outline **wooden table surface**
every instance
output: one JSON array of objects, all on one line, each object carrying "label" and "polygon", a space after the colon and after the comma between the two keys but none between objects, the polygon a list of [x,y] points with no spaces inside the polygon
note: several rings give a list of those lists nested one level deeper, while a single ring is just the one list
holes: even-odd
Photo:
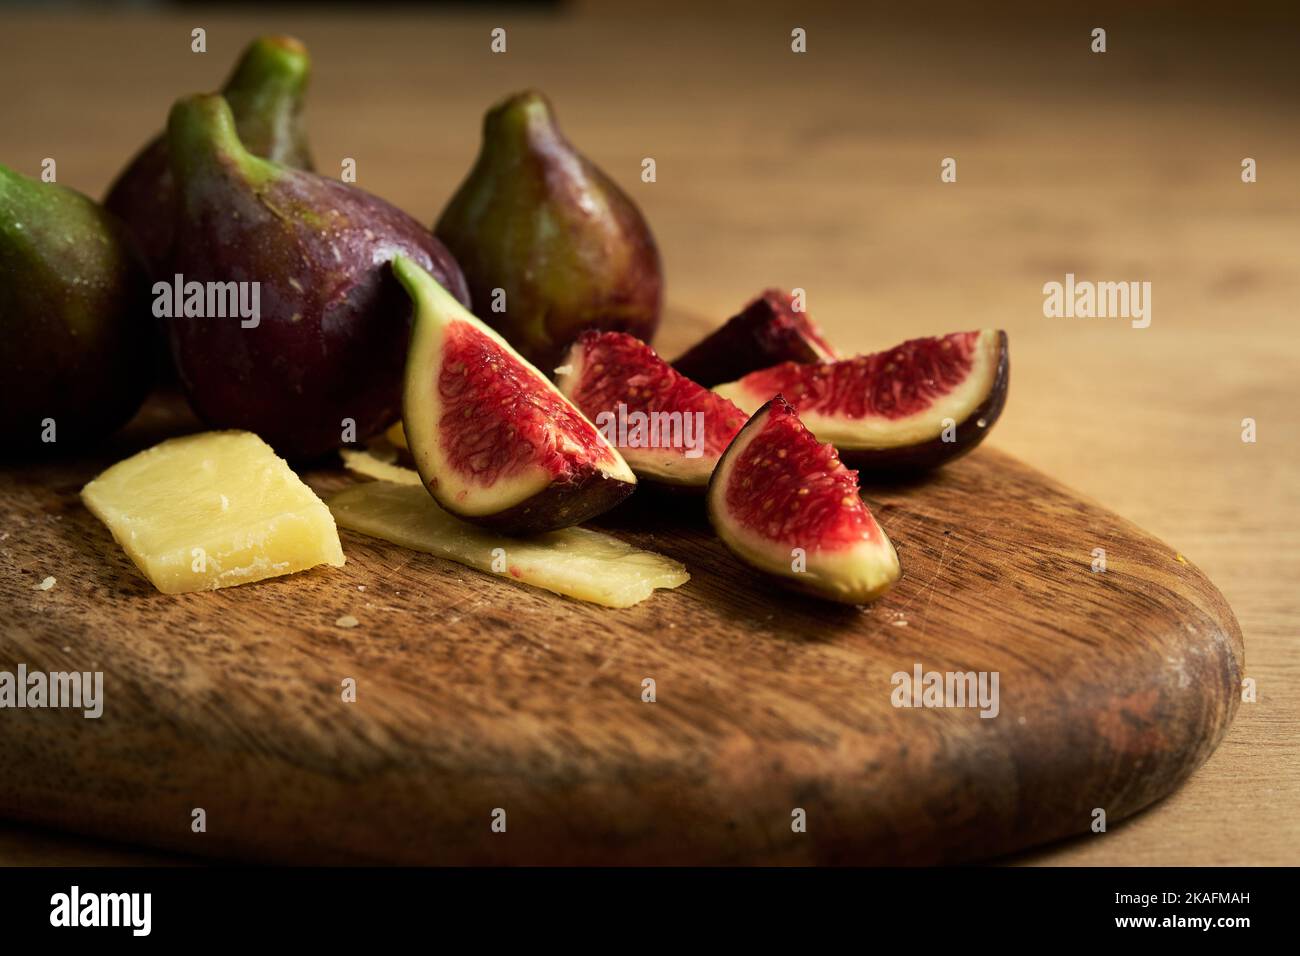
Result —
[{"label": "wooden table surface", "polygon": [[[1297,502],[1300,260],[1300,135],[1294,109],[1297,20],[1262,9],[1219,22],[1212,8],[1153,6],[1145,14],[976,14],[752,10],[697,15],[672,3],[614,13],[595,3],[554,13],[375,12],[0,14],[0,87],[14,91],[0,110],[0,162],[34,175],[45,157],[57,159],[59,181],[98,196],[131,152],[160,126],[174,96],[219,85],[241,45],[260,32],[294,32],[316,58],[308,121],[319,168],[331,174],[345,156],[357,160],[359,184],[431,222],[475,156],[481,112],[498,96],[532,85],[551,95],[567,133],[638,200],[658,236],[673,304],[722,320],[766,285],[806,288],[810,312],[845,351],[872,349],[909,336],[996,325],[1009,331],[1015,361],[1010,403],[991,442],[1088,494],[1167,541],[1207,572],[1237,612],[1259,700],[1243,706],[1223,746],[1177,794],[1108,833],[1037,851],[1015,862],[1088,865],[1289,864],[1300,860],[1300,647],[1300,539]],[[1094,281],[1151,281],[1152,325],[1136,330],[1125,320],[1044,318],[1042,286],[1069,273]],[[173,857],[0,824],[0,864],[161,862]],[[507,27],[508,53],[489,53],[489,29]],[[789,52],[791,27],[808,30],[808,54]],[[1089,52],[1092,27],[1107,27],[1108,53]],[[207,29],[208,53],[189,52],[189,30]],[[942,158],[957,158],[958,182],[939,182]],[[1241,183],[1242,158],[1257,159],[1259,182]],[[657,182],[639,181],[642,158],[656,159]],[[1258,441],[1242,442],[1242,419],[1257,421]]]}]

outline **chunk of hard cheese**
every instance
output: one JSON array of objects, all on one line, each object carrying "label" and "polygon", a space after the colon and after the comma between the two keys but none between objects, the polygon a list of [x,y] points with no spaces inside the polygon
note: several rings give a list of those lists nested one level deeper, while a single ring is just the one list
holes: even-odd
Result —
[{"label": "chunk of hard cheese", "polygon": [[440,508],[420,484],[372,481],[349,488],[330,498],[330,507],[341,526],[466,565],[503,578],[613,608],[629,607],[649,597],[657,588],[676,588],[691,577],[682,564],[659,554],[639,549],[606,534],[575,527],[527,538],[507,537],[460,520]]},{"label": "chunk of hard cheese", "polygon": [[303,570],[322,564],[343,566],[344,558],[333,516],[321,500],[260,437],[245,431],[218,431],[167,440],[109,468],[81,490],[83,503],[105,524],[128,555],[159,591],[171,594],[227,587]]}]

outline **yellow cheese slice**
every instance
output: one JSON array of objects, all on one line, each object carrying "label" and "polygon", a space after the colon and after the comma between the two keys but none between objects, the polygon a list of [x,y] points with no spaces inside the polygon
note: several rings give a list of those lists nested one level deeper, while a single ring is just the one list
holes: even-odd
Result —
[{"label": "yellow cheese slice", "polygon": [[171,594],[227,587],[300,571],[322,564],[342,567],[344,558],[334,520],[323,502],[260,437],[246,431],[217,431],[170,439],[114,465],[84,487],[81,500],[108,528],[130,558],[159,591]]},{"label": "yellow cheese slice", "polygon": [[616,608],[634,606],[660,588],[676,588],[691,577],[682,564],[664,556],[639,549],[606,534],[575,527],[527,538],[507,537],[461,520],[442,510],[420,484],[373,481],[353,486],[331,497],[328,504],[340,526],[444,558],[497,576],[577,599]]}]

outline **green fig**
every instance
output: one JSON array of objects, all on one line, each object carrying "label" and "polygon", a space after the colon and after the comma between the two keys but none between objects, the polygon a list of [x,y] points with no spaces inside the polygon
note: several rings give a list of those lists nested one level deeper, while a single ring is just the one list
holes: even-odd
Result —
[{"label": "green fig", "polygon": [[177,190],[176,229],[167,280],[156,284],[154,310],[166,329],[179,378],[195,411],[213,427],[255,431],[287,457],[310,458],[371,435],[400,417],[403,373],[412,317],[411,304],[387,264],[400,254],[416,262],[464,304],[469,302],[465,281],[455,261],[421,222],[353,185],[255,157],[240,143],[231,109],[219,94],[185,97],[174,106],[169,119],[168,146]]},{"label": "green fig", "polygon": [[463,268],[480,315],[532,363],[549,372],[581,332],[590,329],[627,332],[648,343],[658,326],[663,284],[659,253],[647,224],[632,200],[606,175],[572,146],[557,126],[551,106],[542,94],[530,91],[507,98],[485,116],[482,145],[476,163],[440,217],[434,231]]},{"label": "green fig", "polygon": [[[310,73],[310,61],[306,48],[293,37],[265,36],[248,45],[222,91],[233,112],[240,139],[251,153],[295,168],[312,169],[301,113]],[[171,245],[174,222],[172,207],[174,189],[165,136],[157,136],[144,147],[115,180],[105,199],[105,206],[123,220],[135,236],[152,272],[157,275],[164,266]]]},{"label": "green fig", "polygon": [[38,182],[0,165],[0,378],[6,395],[0,406],[0,452],[15,447],[63,448],[92,442],[114,431],[136,412],[151,384],[148,280],[124,225],[89,198],[57,184]]}]

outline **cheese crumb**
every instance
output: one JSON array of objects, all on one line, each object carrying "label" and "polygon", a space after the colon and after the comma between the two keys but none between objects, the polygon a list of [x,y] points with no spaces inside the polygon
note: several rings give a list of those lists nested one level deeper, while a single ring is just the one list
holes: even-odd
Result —
[{"label": "cheese crumb", "polygon": [[52,576],[46,576],[40,583],[33,586],[32,590],[47,591],[54,587],[56,582],[56,578]]}]

